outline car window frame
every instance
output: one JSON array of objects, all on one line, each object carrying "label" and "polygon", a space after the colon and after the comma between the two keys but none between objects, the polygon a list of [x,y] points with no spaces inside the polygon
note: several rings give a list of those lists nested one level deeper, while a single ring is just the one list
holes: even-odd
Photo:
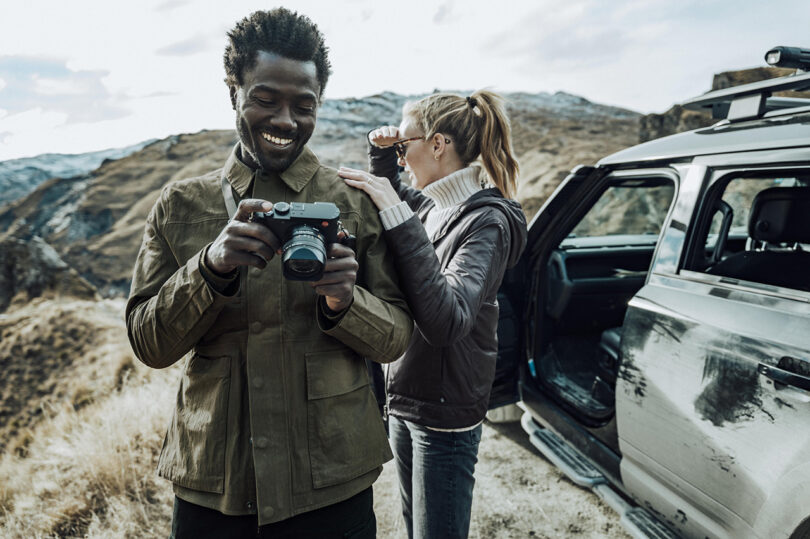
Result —
[{"label": "car window frame", "polygon": [[[622,186],[624,182],[631,181],[635,179],[653,179],[662,178],[672,183],[673,191],[669,206],[657,234],[659,240],[668,222],[678,197],[679,177],[673,169],[667,168],[616,170],[609,172],[603,180],[603,187],[588,206],[587,210],[578,217],[573,227],[565,234],[570,234],[586,217],[607,192],[612,188],[624,187],[633,188],[644,188],[648,189],[651,187],[631,186]],[[581,236],[594,238],[612,236],[616,236],[617,234],[610,234],[603,236]],[[641,236],[641,234],[620,234],[618,235]]]},{"label": "car window frame", "polygon": [[[668,225],[678,200],[680,185],[680,176],[674,167],[656,167],[647,168],[621,169],[617,170],[607,169],[598,180],[598,188],[591,191],[586,197],[575,200],[567,201],[563,208],[570,210],[561,223],[555,223],[553,231],[544,243],[552,245],[550,251],[556,249],[565,240],[567,236],[586,215],[608,189],[617,181],[625,181],[630,179],[656,177],[663,177],[673,182],[674,188],[672,199],[668,212],[664,219],[656,240],[656,248],[652,255],[654,260],[664,231]],[[529,225],[530,233],[539,214],[545,209],[545,204]],[[530,271],[536,274],[536,268],[530,267]],[[648,279],[654,265],[651,263]]]}]

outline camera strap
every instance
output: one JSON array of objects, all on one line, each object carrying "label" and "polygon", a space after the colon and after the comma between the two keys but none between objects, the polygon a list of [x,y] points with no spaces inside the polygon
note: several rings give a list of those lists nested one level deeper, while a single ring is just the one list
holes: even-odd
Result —
[{"label": "camera strap", "polygon": [[221,188],[226,208],[230,219],[233,219],[237,209],[237,205],[234,197],[232,188],[226,177],[224,167],[221,176]]}]

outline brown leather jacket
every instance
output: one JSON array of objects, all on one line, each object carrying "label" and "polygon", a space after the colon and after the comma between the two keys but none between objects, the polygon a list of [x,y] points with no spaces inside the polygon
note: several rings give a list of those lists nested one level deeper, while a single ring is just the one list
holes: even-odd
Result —
[{"label": "brown leather jacket", "polygon": [[401,284],[415,320],[415,328],[405,355],[398,361],[389,365],[386,382],[389,413],[399,418],[434,428],[460,428],[474,425],[484,418],[495,373],[498,346],[497,341],[498,307],[496,295],[506,269],[517,263],[526,243],[526,221],[518,202],[504,198],[497,189],[485,189],[469,198],[454,215],[429,238],[422,224],[433,204],[432,200],[400,181],[396,157],[392,149],[369,148],[370,173],[388,178],[399,194],[417,215],[385,233],[388,246],[394,251]]}]

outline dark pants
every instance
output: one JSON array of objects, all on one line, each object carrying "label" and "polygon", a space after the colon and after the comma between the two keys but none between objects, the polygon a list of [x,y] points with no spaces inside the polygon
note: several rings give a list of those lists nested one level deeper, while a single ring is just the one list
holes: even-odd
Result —
[{"label": "dark pants", "polygon": [[373,539],[376,535],[376,520],[373,510],[373,500],[372,487],[344,501],[332,505],[295,516],[286,520],[258,527],[257,515],[235,516],[225,515],[218,511],[193,504],[175,497],[171,539],[240,539],[244,538],[337,539]]},{"label": "dark pants", "polygon": [[408,421],[389,416],[389,436],[396,463],[399,479],[403,513],[409,537],[420,539],[447,538],[464,538],[468,537],[474,482],[474,472],[482,429],[481,425],[464,432],[446,432],[431,430]]}]

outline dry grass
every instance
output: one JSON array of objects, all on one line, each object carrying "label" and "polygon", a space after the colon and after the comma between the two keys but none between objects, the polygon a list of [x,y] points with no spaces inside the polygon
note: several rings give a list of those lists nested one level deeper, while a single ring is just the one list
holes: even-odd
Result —
[{"label": "dry grass", "polygon": [[41,300],[1,316],[0,355],[6,376],[0,407],[4,420],[0,428],[4,437],[0,455],[0,537],[155,537],[167,535],[172,501],[171,485],[155,476],[156,461],[171,409],[179,371],[157,372],[135,366],[123,326],[122,301],[90,302],[64,299],[59,301]]},{"label": "dry grass", "polygon": [[4,537],[143,537],[167,535],[172,500],[171,487],[155,475],[154,471],[178,373],[162,373],[139,380],[126,380],[120,389],[78,411],[70,404],[50,411],[35,429],[26,456],[7,454],[0,458],[0,530]]},{"label": "dry grass", "polygon": [[90,404],[119,386],[126,375],[133,370],[136,361],[129,349],[123,325],[123,302],[119,300],[92,301],[38,298],[28,304],[0,315],[0,370],[3,374],[3,382],[0,386],[0,453],[5,449],[24,454],[31,429],[43,418],[43,411],[57,408],[67,402],[77,409]]}]

